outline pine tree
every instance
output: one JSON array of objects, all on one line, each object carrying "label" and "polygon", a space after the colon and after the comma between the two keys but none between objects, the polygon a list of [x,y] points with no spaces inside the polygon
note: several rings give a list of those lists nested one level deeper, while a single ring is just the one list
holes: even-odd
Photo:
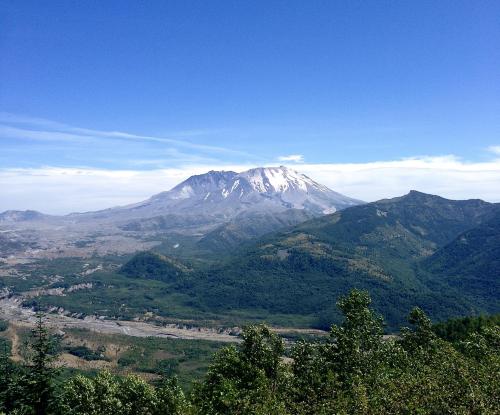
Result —
[{"label": "pine tree", "polygon": [[53,363],[56,358],[55,352],[55,343],[46,326],[42,314],[37,314],[37,319],[35,327],[32,331],[31,336],[30,348],[32,353],[30,361],[27,366],[29,370],[28,375],[28,382],[31,399],[35,415],[46,415],[54,395],[54,380],[57,374],[57,370],[53,367]]}]

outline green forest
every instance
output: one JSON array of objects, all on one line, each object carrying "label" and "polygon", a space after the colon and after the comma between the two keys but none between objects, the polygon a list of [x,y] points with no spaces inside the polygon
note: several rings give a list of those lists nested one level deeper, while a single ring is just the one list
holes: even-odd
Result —
[{"label": "green forest", "polygon": [[288,415],[325,414],[498,414],[500,398],[500,329],[498,316],[461,319],[434,325],[421,309],[415,308],[409,313],[408,324],[397,336],[384,335],[384,320],[372,310],[370,296],[367,291],[354,290],[339,299],[337,305],[343,317],[341,324],[331,326],[330,335],[320,340],[287,342],[265,325],[246,326],[239,344],[225,347],[216,352],[205,375],[187,388],[181,388],[177,380],[166,371],[161,378],[149,383],[135,375],[119,376],[106,371],[89,374],[78,373],[65,377],[54,364],[58,352],[55,340],[40,315],[29,342],[30,356],[24,363],[14,362],[10,357],[8,344],[4,344],[0,359],[0,414],[71,414],[88,415],[107,414],[180,415],[253,414],[258,415],[279,414]]}]

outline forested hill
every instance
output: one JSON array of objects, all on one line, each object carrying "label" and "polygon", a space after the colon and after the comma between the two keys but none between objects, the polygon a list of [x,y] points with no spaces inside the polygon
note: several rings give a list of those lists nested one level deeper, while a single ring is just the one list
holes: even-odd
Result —
[{"label": "forested hill", "polygon": [[[408,195],[349,208],[339,212],[306,222],[287,231],[269,236],[241,252],[224,265],[194,273],[178,282],[177,290],[190,293],[190,305],[217,311],[236,309],[263,309],[270,313],[278,313],[316,316],[319,328],[339,318],[334,306],[334,299],[355,287],[369,289],[372,294],[375,308],[386,316],[390,328],[397,329],[404,321],[405,311],[417,303],[435,319],[484,312],[498,312],[498,257],[500,228],[498,218],[500,210],[499,205],[477,200],[456,201],[412,191]],[[453,269],[453,262],[459,246],[463,246],[464,237],[470,242],[459,254],[462,264]]]},{"label": "forested hill", "polygon": [[454,288],[466,293],[474,302],[490,312],[498,312],[500,308],[500,209],[493,217],[476,227],[461,234],[450,243],[439,250],[424,263],[424,267],[430,274],[435,276]]}]

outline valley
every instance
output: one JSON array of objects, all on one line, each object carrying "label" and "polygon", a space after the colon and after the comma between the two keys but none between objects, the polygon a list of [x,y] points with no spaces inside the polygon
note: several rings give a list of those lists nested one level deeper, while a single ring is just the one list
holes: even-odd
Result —
[{"label": "valley", "polygon": [[[238,342],[239,327],[232,330],[220,330],[204,327],[190,327],[180,324],[168,324],[161,326],[138,321],[108,320],[104,318],[86,317],[81,319],[56,313],[47,313],[44,318],[48,327],[58,330],[83,329],[98,333],[113,335],[118,334],[136,337],[153,337],[179,339],[198,340],[221,342]],[[33,326],[36,320],[36,312],[31,309],[22,306],[23,296],[0,299],[0,319],[11,322],[15,326],[28,328]]]},{"label": "valley", "polygon": [[[335,305],[336,299],[355,287],[370,290],[375,309],[387,318],[387,332],[397,332],[412,307],[419,304],[435,321],[463,315],[493,313],[499,310],[499,205],[476,200],[454,201],[414,191],[401,197],[365,204],[338,194],[293,170],[281,168],[254,169],[244,173],[214,172],[192,177],[172,189],[138,204],[101,211],[55,217],[33,212],[6,212],[0,215],[1,238],[0,287],[21,315],[35,309],[47,312],[56,325],[90,328],[108,333],[131,333],[141,336],[176,336],[190,339],[213,335],[217,341],[231,341],[225,333],[249,323],[267,322],[276,327],[325,330],[340,317]],[[464,265],[454,266],[458,259]]]}]

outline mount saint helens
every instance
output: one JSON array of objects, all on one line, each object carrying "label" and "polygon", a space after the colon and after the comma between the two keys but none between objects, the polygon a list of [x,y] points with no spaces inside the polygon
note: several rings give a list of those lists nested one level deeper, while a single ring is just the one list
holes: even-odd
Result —
[{"label": "mount saint helens", "polygon": [[162,244],[178,251],[217,247],[231,248],[242,242],[305,220],[356,205],[362,202],[340,194],[287,167],[256,168],[240,173],[228,171],[211,171],[205,174],[193,176],[168,191],[160,193],[140,203],[93,212],[75,213],[64,216],[51,216],[32,211],[6,211],[0,215],[0,227],[2,242],[0,249],[0,258],[15,255],[31,258],[49,258],[65,256],[85,256],[95,253],[99,254],[124,253],[146,249]]}]

